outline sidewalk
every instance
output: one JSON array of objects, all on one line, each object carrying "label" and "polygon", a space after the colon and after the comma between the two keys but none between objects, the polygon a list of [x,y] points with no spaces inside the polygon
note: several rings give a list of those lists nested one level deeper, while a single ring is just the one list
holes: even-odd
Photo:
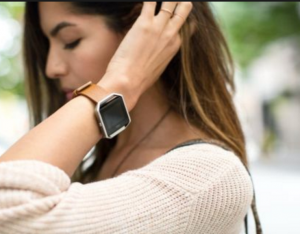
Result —
[{"label": "sidewalk", "polygon": [[[265,160],[261,159],[258,161],[250,164],[250,169],[254,182],[256,197],[258,211],[263,229],[264,234],[300,234],[300,224],[299,220],[300,216],[300,152],[281,152],[274,156],[272,160]],[[250,234],[254,233],[254,223],[252,213],[249,216],[249,226]]]}]

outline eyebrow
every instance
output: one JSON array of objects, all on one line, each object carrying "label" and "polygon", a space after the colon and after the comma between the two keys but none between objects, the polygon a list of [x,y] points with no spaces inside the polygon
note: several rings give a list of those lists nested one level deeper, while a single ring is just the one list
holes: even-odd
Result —
[{"label": "eyebrow", "polygon": [[61,29],[62,29],[69,26],[75,26],[77,25],[72,23],[66,22],[62,22],[58,24],[51,30],[50,35],[53,37],[55,37]]}]

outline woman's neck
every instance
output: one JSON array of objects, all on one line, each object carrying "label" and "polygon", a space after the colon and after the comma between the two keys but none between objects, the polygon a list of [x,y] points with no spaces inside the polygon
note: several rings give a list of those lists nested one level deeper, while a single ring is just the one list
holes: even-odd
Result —
[{"label": "woman's neck", "polygon": [[[126,130],[119,134],[115,148],[115,149],[130,148],[134,147],[153,127],[164,115],[170,107],[165,96],[162,91],[161,83],[156,83],[156,85],[150,88],[142,95],[134,108],[130,113],[131,119],[131,123]],[[185,122],[183,118],[171,110],[158,126],[140,144],[140,147],[152,147],[159,148],[168,147],[186,140],[196,138],[200,138],[201,134],[197,135],[191,131],[191,130]],[[199,134],[199,130],[195,130],[198,134]]]}]

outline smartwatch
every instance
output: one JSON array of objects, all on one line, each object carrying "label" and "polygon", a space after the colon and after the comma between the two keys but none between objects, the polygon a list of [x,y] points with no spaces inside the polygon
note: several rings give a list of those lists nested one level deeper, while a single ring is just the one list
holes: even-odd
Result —
[{"label": "smartwatch", "polygon": [[73,98],[77,97],[78,95],[82,95],[88,98],[96,104],[95,110],[95,114],[102,134],[104,138],[110,139],[114,137],[124,130],[130,124],[131,120],[122,94],[114,93],[109,93],[104,89],[99,86],[94,84],[90,80],[89,82],[80,87],[73,91]]}]

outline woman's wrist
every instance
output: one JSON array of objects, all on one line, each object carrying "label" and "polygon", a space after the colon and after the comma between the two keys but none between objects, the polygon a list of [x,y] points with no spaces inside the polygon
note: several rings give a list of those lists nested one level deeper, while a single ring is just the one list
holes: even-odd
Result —
[{"label": "woman's wrist", "polygon": [[105,74],[102,78],[97,84],[110,93],[117,93],[122,94],[125,100],[125,103],[129,112],[133,109],[140,95],[138,91],[137,90],[133,90],[133,87],[131,83],[130,85],[130,80],[128,76],[127,75],[123,75],[115,74],[116,75],[110,74]]}]

